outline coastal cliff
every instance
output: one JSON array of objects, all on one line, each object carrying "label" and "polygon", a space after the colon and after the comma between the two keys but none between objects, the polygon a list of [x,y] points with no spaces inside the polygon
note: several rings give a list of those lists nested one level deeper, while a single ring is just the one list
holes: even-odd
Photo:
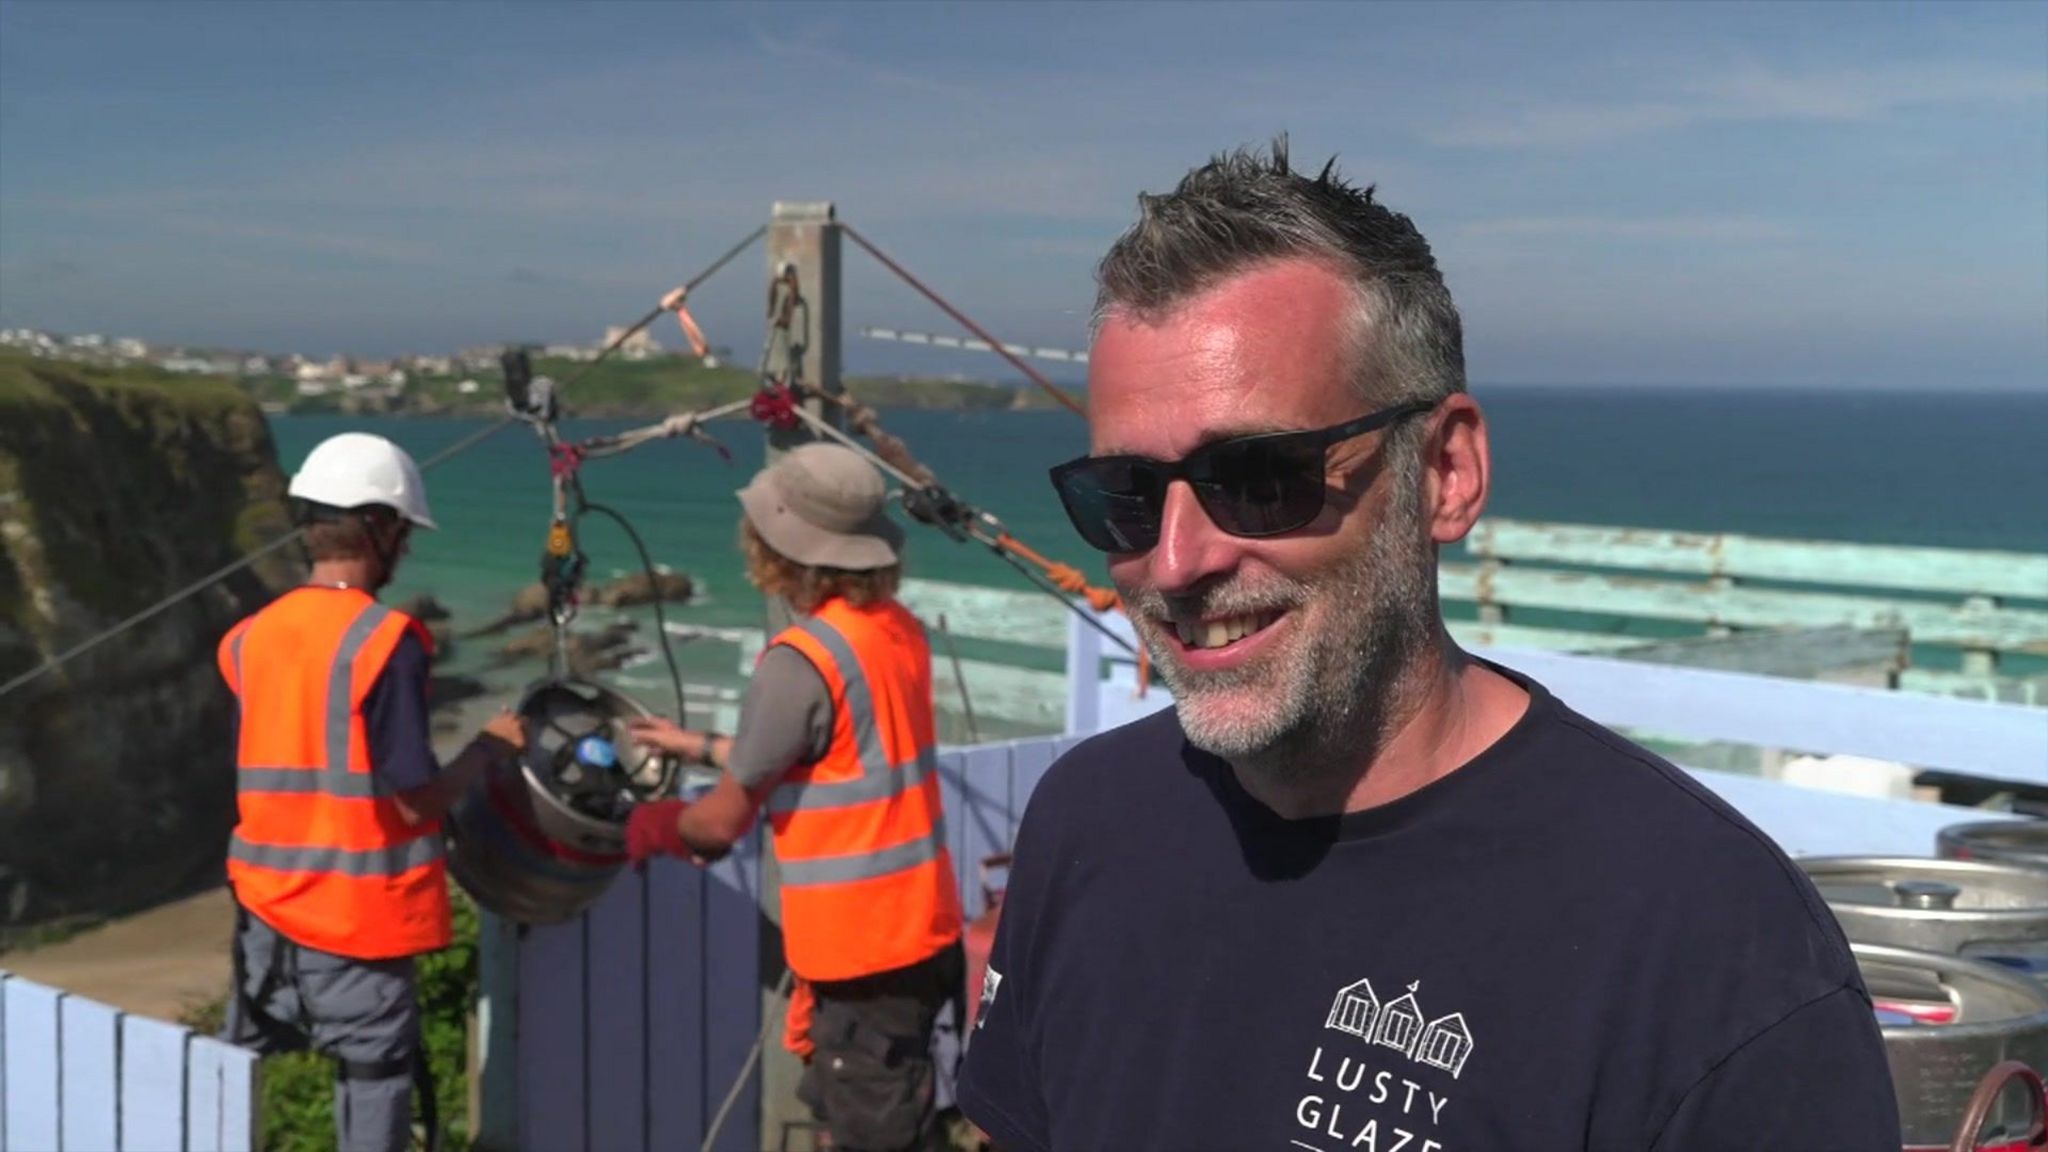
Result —
[{"label": "coastal cliff", "polygon": [[[269,429],[255,401],[230,384],[10,357],[0,358],[0,681],[6,681],[221,568],[289,530],[284,482]],[[287,546],[0,698],[0,945],[23,928],[120,914],[218,880],[234,809],[233,702],[215,667],[214,647],[230,625],[303,576],[302,554]]]}]

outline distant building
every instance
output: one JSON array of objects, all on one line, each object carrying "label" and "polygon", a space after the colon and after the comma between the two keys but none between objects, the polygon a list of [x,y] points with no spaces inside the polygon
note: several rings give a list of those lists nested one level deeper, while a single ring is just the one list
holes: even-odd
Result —
[{"label": "distant building", "polygon": [[[624,340],[617,351],[628,360],[642,360],[662,354],[663,348],[647,329],[643,328]],[[623,326],[607,327],[601,347],[609,347],[623,336],[626,330]]]}]

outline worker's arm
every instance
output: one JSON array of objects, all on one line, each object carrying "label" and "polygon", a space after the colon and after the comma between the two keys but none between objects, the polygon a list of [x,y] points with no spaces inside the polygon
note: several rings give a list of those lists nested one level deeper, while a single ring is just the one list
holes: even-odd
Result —
[{"label": "worker's arm", "polygon": [[722,769],[717,782],[710,792],[692,803],[675,807],[676,832],[693,856],[705,862],[722,858],[750,829],[760,805],[760,797],[725,771],[734,742],[733,738],[681,727],[663,718],[637,718],[628,724],[635,741],[678,757],[687,763]]},{"label": "worker's arm", "polygon": [[675,813],[677,835],[695,858],[708,861],[722,857],[750,830],[761,807],[789,769],[819,760],[829,748],[834,717],[832,700],[824,679],[802,654],[785,646],[770,647],[753,674],[741,710],[738,732],[730,737],[687,729],[661,718],[637,720],[631,725],[635,739],[691,762],[721,769],[718,781],[709,793]]},{"label": "worker's arm", "polygon": [[460,753],[425,785],[397,794],[393,800],[402,818],[411,826],[439,819],[465,794],[492,763],[516,756],[523,745],[522,727],[513,712],[505,711],[494,717]]},{"label": "worker's arm", "polygon": [[522,728],[510,712],[500,713],[445,769],[438,765],[432,748],[428,697],[429,657],[418,637],[409,632],[403,636],[362,703],[371,769],[382,791],[391,795],[402,819],[411,827],[440,818],[464,794],[494,758],[511,755],[523,744]]}]

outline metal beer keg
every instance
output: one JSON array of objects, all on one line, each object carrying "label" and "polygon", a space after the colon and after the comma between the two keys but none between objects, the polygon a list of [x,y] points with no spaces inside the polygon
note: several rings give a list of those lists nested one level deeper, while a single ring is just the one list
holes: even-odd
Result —
[{"label": "metal beer keg", "polygon": [[[1854,942],[1853,951],[1876,1006],[1900,1111],[1905,1149],[1947,1149],[1986,1074],[2006,1060],[2018,1060],[2036,1069],[2048,1064],[2048,991],[2040,983],[2000,967],[1954,956]],[[2035,1119],[2032,1103],[1999,1098],[1982,1127],[1981,1144],[1992,1147],[2030,1127]]]},{"label": "metal beer keg", "polygon": [[574,680],[546,680],[530,686],[516,710],[526,729],[527,749],[519,761],[494,764],[456,805],[448,820],[450,874],[482,907],[516,922],[541,925],[570,919],[601,897],[625,862],[624,824],[635,804],[675,793],[682,773],[675,759],[635,745],[628,735],[627,721],[652,714],[632,698],[599,684]]}]

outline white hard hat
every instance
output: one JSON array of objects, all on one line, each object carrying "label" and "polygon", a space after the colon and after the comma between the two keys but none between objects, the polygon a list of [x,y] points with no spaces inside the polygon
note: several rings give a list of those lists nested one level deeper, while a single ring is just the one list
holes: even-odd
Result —
[{"label": "white hard hat", "polygon": [[410,455],[389,440],[374,434],[353,432],[334,435],[314,447],[289,483],[289,496],[341,509],[373,504],[389,506],[414,524],[431,529],[437,527],[429,512],[422,475]]}]

